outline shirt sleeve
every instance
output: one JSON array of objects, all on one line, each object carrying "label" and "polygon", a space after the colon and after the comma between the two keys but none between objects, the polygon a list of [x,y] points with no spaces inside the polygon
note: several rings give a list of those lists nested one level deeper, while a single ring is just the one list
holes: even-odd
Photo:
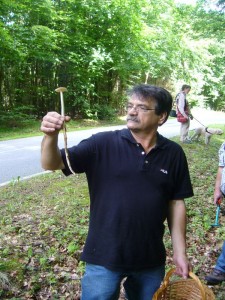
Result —
[{"label": "shirt sleeve", "polygon": [[[75,173],[84,173],[91,164],[92,161],[95,154],[95,145],[94,138],[93,136],[80,142],[79,144],[68,149],[69,158],[71,166]],[[65,169],[62,170],[65,176],[66,175],[67,176],[71,174],[71,172],[68,166],[66,158],[65,149],[60,150],[64,165],[65,165]]]},{"label": "shirt sleeve", "polygon": [[219,165],[220,167],[224,167],[225,165],[225,141],[221,146],[218,153],[219,153]]}]

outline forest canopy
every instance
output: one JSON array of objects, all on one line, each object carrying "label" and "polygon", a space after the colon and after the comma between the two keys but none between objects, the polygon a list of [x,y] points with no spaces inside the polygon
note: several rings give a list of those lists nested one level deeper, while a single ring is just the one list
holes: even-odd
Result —
[{"label": "forest canopy", "polygon": [[58,86],[65,86],[68,90],[66,94],[66,113],[74,117],[91,118],[95,116],[99,118],[110,118],[113,114],[123,112],[126,99],[125,91],[131,86],[138,83],[148,83],[162,86],[166,88],[174,95],[184,82],[191,85],[193,92],[190,96],[192,105],[200,105],[216,110],[224,110],[225,91],[223,87],[225,79],[225,63],[224,56],[225,50],[224,37],[225,15],[224,11],[225,1],[221,0],[217,2],[200,0],[193,4],[182,4],[173,0],[78,0],[27,0],[15,1],[0,0],[0,53],[0,123],[5,113],[13,111],[28,114],[38,118],[43,116],[47,111],[54,110],[59,111],[59,100],[55,90]]}]

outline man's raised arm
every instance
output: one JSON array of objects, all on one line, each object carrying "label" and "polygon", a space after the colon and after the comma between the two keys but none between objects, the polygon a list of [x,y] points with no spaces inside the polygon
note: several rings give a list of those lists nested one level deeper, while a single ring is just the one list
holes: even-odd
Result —
[{"label": "man's raised arm", "polygon": [[56,112],[49,112],[46,116],[45,115],[41,124],[41,130],[45,135],[42,142],[41,149],[41,163],[42,167],[46,170],[54,170],[63,169],[64,165],[61,156],[58,146],[58,135],[63,126],[63,120],[68,121],[71,119],[68,117],[63,117]]}]

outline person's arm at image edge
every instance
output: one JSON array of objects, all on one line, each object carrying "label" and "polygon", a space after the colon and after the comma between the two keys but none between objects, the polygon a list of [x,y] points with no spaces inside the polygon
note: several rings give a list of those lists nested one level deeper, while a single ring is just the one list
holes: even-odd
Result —
[{"label": "person's arm at image edge", "polygon": [[214,204],[217,204],[217,201],[222,198],[222,193],[220,189],[221,182],[222,178],[222,174],[223,168],[222,166],[219,166],[216,178],[214,193]]},{"label": "person's arm at image edge", "polygon": [[172,241],[173,249],[173,260],[176,267],[176,272],[177,274],[183,276],[181,277],[187,278],[190,270],[190,266],[186,253],[186,209],[185,205],[184,200],[172,200],[169,204],[169,208],[168,217],[167,219]]}]

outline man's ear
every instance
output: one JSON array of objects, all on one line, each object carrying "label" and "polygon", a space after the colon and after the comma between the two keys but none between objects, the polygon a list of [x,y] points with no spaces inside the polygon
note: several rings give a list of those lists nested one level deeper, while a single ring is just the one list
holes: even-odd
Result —
[{"label": "man's ear", "polygon": [[158,125],[161,126],[164,122],[167,117],[167,112],[162,112],[164,113],[161,113],[159,117],[160,117],[158,121]]}]

